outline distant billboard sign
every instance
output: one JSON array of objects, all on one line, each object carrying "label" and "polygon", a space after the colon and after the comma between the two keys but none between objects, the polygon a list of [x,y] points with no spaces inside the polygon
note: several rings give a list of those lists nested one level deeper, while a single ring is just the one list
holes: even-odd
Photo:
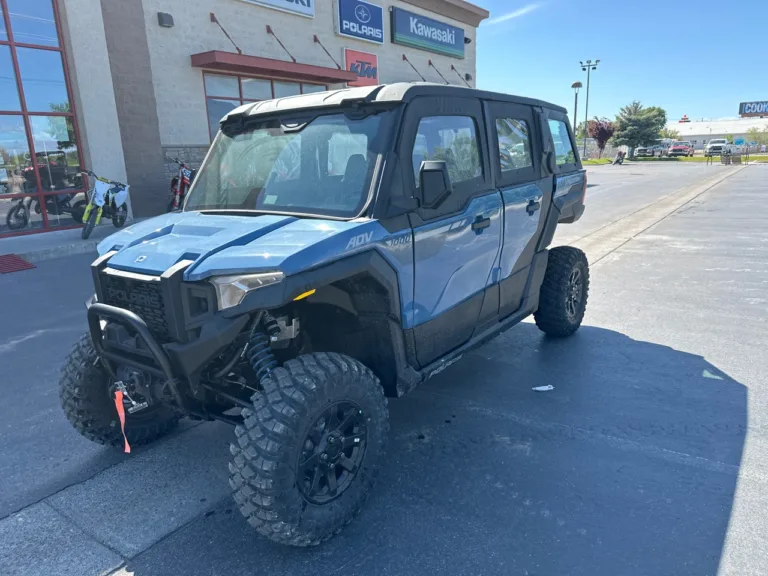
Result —
[{"label": "distant billboard sign", "polygon": [[741,102],[739,108],[739,114],[741,117],[760,116],[768,116],[768,101],[757,101],[753,102]]}]

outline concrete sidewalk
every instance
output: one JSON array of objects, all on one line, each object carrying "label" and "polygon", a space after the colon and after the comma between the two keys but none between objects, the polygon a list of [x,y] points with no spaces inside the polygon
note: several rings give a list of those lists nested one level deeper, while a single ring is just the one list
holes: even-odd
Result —
[{"label": "concrete sidewalk", "polygon": [[[0,255],[15,254],[33,263],[69,256],[90,253],[96,253],[96,246],[104,239],[118,230],[108,221],[95,228],[87,241],[81,238],[81,228],[12,237],[0,239]],[[126,226],[136,223],[138,219],[126,223]]]}]

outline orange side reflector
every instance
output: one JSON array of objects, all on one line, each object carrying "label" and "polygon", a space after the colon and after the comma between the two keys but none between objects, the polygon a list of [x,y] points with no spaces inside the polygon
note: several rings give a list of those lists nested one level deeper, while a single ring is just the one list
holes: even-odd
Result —
[{"label": "orange side reflector", "polygon": [[118,389],[115,393],[115,404],[119,418],[121,427],[121,431],[124,439],[124,453],[130,453],[131,449],[129,443],[125,434],[125,414],[123,402],[123,392]]},{"label": "orange side reflector", "polygon": [[297,301],[305,298],[312,295],[316,292],[316,289],[312,289],[308,291],[301,294],[292,300]]}]

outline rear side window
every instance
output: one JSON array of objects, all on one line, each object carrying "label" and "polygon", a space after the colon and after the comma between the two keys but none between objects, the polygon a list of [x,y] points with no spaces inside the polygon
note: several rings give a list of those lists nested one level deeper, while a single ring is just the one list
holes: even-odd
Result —
[{"label": "rear side window", "polygon": [[497,118],[496,123],[496,130],[498,139],[501,170],[503,174],[532,166],[532,161],[529,126],[525,120],[512,118]]},{"label": "rear side window", "polygon": [[560,166],[568,164],[574,164],[576,161],[567,126],[563,121],[559,120],[549,119],[548,122],[554,145],[557,165]]},{"label": "rear side window", "polygon": [[477,135],[477,129],[473,119],[465,116],[435,116],[422,118],[419,125],[412,153],[413,170],[416,187],[419,188],[419,171],[423,160],[445,161],[451,181],[454,186],[481,176],[482,172]]}]

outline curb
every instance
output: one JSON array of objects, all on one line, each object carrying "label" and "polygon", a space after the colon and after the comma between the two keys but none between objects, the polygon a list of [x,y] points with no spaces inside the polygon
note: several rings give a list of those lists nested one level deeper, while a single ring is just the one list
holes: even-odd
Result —
[{"label": "curb", "polygon": [[[15,254],[31,263],[36,263],[59,258],[88,254],[96,254],[98,243],[119,230],[110,224],[106,224],[95,227],[90,238],[84,241],[81,237],[82,228],[78,228],[12,237],[0,239],[0,255],[9,254]],[[126,225],[134,224],[143,219],[135,219]]]}]

